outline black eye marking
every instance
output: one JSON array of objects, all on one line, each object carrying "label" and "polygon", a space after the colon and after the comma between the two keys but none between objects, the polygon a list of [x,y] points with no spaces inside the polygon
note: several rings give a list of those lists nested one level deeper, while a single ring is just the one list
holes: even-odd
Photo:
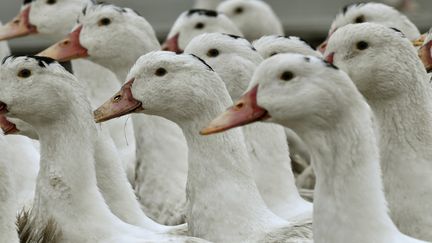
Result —
[{"label": "black eye marking", "polygon": [[271,53],[270,56],[271,57],[277,55],[279,53],[273,52],[275,53]]},{"label": "black eye marking", "polygon": [[27,78],[31,76],[32,72],[28,69],[24,68],[25,69],[21,69],[17,74],[17,76],[23,78]]},{"label": "black eye marking", "polygon": [[404,33],[400,30],[396,28],[392,27],[389,28],[400,34],[401,36],[401,37],[405,38],[406,37]]},{"label": "black eye marking", "polygon": [[236,14],[240,14],[244,12],[244,11],[243,7],[239,6],[240,7],[235,8],[234,13]]},{"label": "black eye marking", "polygon": [[82,9],[82,14],[85,16],[87,12],[87,6]]},{"label": "black eye marking", "polygon": [[190,54],[190,55],[198,60],[204,64],[207,68],[209,70],[214,72],[213,68],[204,61],[204,60],[197,56],[193,54]]},{"label": "black eye marking", "polygon": [[280,79],[284,81],[288,81],[292,80],[295,76],[291,71],[285,71],[285,73],[284,71],[280,77]]},{"label": "black eye marking", "polygon": [[188,11],[187,14],[188,17],[192,16],[193,14],[204,15],[210,17],[217,17],[218,15],[218,13],[216,11],[203,9],[192,9]]},{"label": "black eye marking", "polygon": [[310,57],[304,57],[304,60],[309,63],[311,61]]},{"label": "black eye marking", "polygon": [[46,3],[50,5],[52,5],[56,3],[58,1],[56,0],[47,0]]},{"label": "black eye marking", "polygon": [[111,19],[105,17],[105,18],[100,19],[98,22],[98,26],[105,26],[110,25],[112,21],[111,20]]},{"label": "black eye marking", "polygon": [[255,47],[252,45],[251,46],[252,51],[257,51]]},{"label": "black eye marking", "polygon": [[206,24],[199,22],[195,25],[195,29],[202,29],[206,26],[204,25]]},{"label": "black eye marking", "polygon": [[155,71],[155,75],[161,77],[165,75],[166,75],[167,71],[167,70],[163,68],[159,68]]},{"label": "black eye marking", "polygon": [[362,15],[359,16],[354,19],[354,23],[364,23],[365,21],[365,17]]},{"label": "black eye marking", "polygon": [[231,34],[223,33],[222,34],[230,37],[234,39],[244,39],[244,37],[239,36]]},{"label": "black eye marking", "polygon": [[357,49],[360,50],[364,50],[368,48],[369,46],[369,44],[367,42],[363,41],[359,41],[356,45]]},{"label": "black eye marking", "polygon": [[323,60],[322,60],[325,65],[330,68],[337,70],[339,70],[339,68],[333,64],[328,62],[329,61]]},{"label": "black eye marking", "polygon": [[211,49],[207,52],[207,56],[210,57],[216,57],[220,54],[218,50],[216,49]]}]

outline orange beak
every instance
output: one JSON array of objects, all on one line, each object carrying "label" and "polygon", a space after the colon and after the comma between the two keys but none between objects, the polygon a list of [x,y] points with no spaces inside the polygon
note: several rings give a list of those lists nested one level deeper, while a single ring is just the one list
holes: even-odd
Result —
[{"label": "orange beak", "polygon": [[19,131],[14,123],[9,122],[7,119],[4,115],[0,115],[0,127],[5,135],[14,134],[18,133]]},{"label": "orange beak", "polygon": [[422,46],[418,51],[420,59],[421,59],[427,71],[428,72],[432,71],[432,52],[431,54],[432,48],[432,40]]},{"label": "orange beak", "polygon": [[257,100],[256,98],[258,89],[258,85],[243,95],[240,99],[236,104],[220,115],[215,119],[205,128],[200,131],[200,135],[208,135],[221,132],[237,127],[249,124],[258,121],[264,120],[270,117],[267,111],[257,105]]},{"label": "orange beak", "polygon": [[32,34],[36,34],[37,33],[37,29],[35,26],[31,25],[29,21],[29,17],[31,6],[27,6],[13,19],[0,28],[0,41],[4,40],[8,40],[14,38],[25,36]]},{"label": "orange beak", "polygon": [[162,50],[167,51],[175,52],[175,53],[179,54],[183,53],[183,50],[180,49],[178,42],[179,36],[180,35],[179,33],[177,34],[169,39],[168,38],[162,46]]},{"label": "orange beak", "polygon": [[88,57],[88,50],[80,44],[80,34],[82,29],[82,25],[81,25],[68,35],[68,37],[59,42],[58,42],[51,46],[46,49],[37,55],[42,56],[49,57],[61,62],[69,61],[74,59]]},{"label": "orange beak", "polygon": [[131,87],[134,81],[134,78],[123,85],[120,91],[114,95],[111,99],[106,102],[96,110],[94,112],[94,118],[97,123],[99,123],[110,120],[114,118],[118,117],[132,113],[136,113],[143,110],[142,103],[134,98],[131,91]]}]

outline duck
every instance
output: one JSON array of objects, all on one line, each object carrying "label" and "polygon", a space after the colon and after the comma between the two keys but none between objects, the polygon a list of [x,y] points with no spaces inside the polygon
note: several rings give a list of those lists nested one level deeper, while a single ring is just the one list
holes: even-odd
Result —
[{"label": "duck", "polygon": [[[315,180],[315,175],[311,166],[310,155],[307,147],[305,144],[297,134],[289,128],[285,128],[285,131],[290,149],[290,154],[296,178],[296,185],[301,191],[302,196],[308,198],[308,200],[312,200],[313,198],[310,190],[314,190]],[[306,55],[314,56],[322,58],[322,54],[314,49],[307,41],[297,36],[290,36],[268,35],[269,36],[264,36],[259,39],[252,42],[253,45],[260,55],[265,59],[281,53],[296,53]]]},{"label": "duck", "polygon": [[[180,233],[188,226],[174,227],[170,227],[158,224],[144,214],[131,186],[123,169],[121,160],[116,152],[115,146],[111,138],[105,129],[99,129],[100,134],[96,139],[94,146],[95,147],[94,154],[97,184],[103,197],[111,212],[123,221],[132,225],[139,226],[158,233]],[[39,136],[34,128],[29,124],[21,119],[13,118],[8,118],[0,114],[0,127],[6,135],[21,135],[35,140],[39,140]],[[26,144],[20,141],[17,148],[9,149],[9,153],[16,151],[25,151],[22,146]],[[32,178],[24,173],[25,178],[21,178],[17,176],[17,181],[21,183]],[[22,217],[27,218],[26,214],[30,214],[26,211],[31,211],[31,207],[27,207]],[[32,224],[32,220],[24,220],[23,224]],[[26,158],[21,160],[26,162],[27,168],[29,160]],[[25,169],[19,170],[22,175]],[[35,182],[37,174],[33,177]],[[25,228],[33,228],[27,225]],[[52,223],[46,226],[49,228]],[[31,238],[37,238],[35,235]]]},{"label": "duck", "polygon": [[[312,204],[302,199],[297,190],[291,166],[291,161],[289,155],[289,149],[283,127],[271,124],[256,124],[242,128],[248,152],[251,162],[253,173],[257,187],[267,206],[277,215],[289,221],[312,219]],[[185,53],[193,54],[199,57],[212,67],[224,82],[232,99],[235,100],[239,98],[246,89],[252,77],[254,70],[263,60],[261,56],[251,44],[246,39],[236,36],[218,33],[207,33],[196,37],[189,43],[185,49]]]},{"label": "duck", "polygon": [[20,119],[28,123],[37,131],[41,145],[41,168],[38,179],[32,220],[42,224],[48,217],[52,217],[59,227],[61,234],[61,242],[208,242],[197,238],[164,234],[160,234],[125,223],[111,213],[102,196],[96,184],[95,162],[94,154],[97,150],[95,143],[99,134],[93,119],[91,104],[86,94],[85,83],[80,81],[74,76],[66,71],[60,64],[49,58],[33,56],[16,56],[5,59],[0,68],[1,77],[0,83],[3,88],[0,92],[0,114]]},{"label": "duck", "polygon": [[[7,23],[4,27],[0,27],[0,40],[8,40],[33,35],[37,35],[54,42],[59,40],[69,33],[75,24],[77,19],[83,8],[90,1],[84,0],[69,0],[67,1],[25,1],[18,15],[12,20]],[[71,66],[71,69],[77,77],[86,81],[92,89],[88,90],[93,107],[97,107],[110,96],[109,95],[120,87],[114,74],[109,70],[87,60],[74,60],[70,63],[65,61],[66,66]],[[134,177],[135,145],[131,123],[125,118],[110,122],[104,125],[109,131],[115,142],[122,159],[125,170],[127,170],[129,178]]]},{"label": "duck", "polygon": [[264,61],[256,70],[248,90],[233,106],[213,120],[210,124],[202,130],[206,135],[255,122],[274,123],[289,127],[301,136],[310,149],[314,168],[317,176],[317,184],[315,192],[314,219],[314,226],[313,230],[315,243],[328,242],[340,243],[351,242],[355,243],[372,242],[422,242],[401,233],[397,228],[387,213],[386,201],[382,187],[379,158],[379,152],[373,124],[373,114],[369,105],[345,72],[317,57],[290,53],[276,55]]},{"label": "duck", "polygon": [[162,116],[175,122],[181,127],[189,146],[189,166],[187,188],[188,203],[186,220],[189,228],[189,235],[215,242],[310,242],[311,234],[311,221],[288,222],[277,216],[267,208],[256,186],[250,166],[249,159],[242,131],[236,130],[220,136],[204,137],[199,135],[199,129],[215,115],[224,110],[232,101],[224,83],[216,72],[204,61],[195,55],[185,54],[178,55],[174,52],[162,51],[156,51],[141,56],[131,70],[127,79],[121,90],[94,112],[96,122],[100,122],[129,113],[140,112]]},{"label": "duck", "polygon": [[339,29],[330,38],[325,54],[326,59],[347,73],[370,105],[375,115],[375,123],[377,129],[385,194],[389,204],[390,215],[397,226],[404,233],[425,240],[432,241],[432,217],[425,213],[432,209],[429,203],[432,199],[432,181],[430,177],[432,152],[430,148],[432,144],[432,92],[429,82],[429,77],[414,47],[408,38],[398,30],[374,23],[351,24]]},{"label": "duck", "polygon": [[[178,225],[184,223],[186,198],[185,194],[187,174],[187,143],[181,130],[175,123],[160,117],[140,114],[131,116],[137,149],[136,161],[135,189],[144,211],[148,216],[160,224],[169,225]],[[126,78],[129,70],[141,55],[151,51],[160,50],[160,46],[153,29],[146,19],[131,9],[109,4],[91,4],[86,6],[79,17],[77,26],[67,38],[55,44],[38,54],[42,56],[47,56],[61,61],[74,59],[81,53],[87,53],[80,58],[86,58],[113,71],[119,80],[119,86]]]},{"label": "duck", "polygon": [[195,37],[204,33],[211,33],[216,32],[230,34],[239,36],[243,36],[243,35],[237,26],[225,15],[214,10],[202,9],[191,9],[182,13],[181,13],[170,30],[165,41],[162,45],[162,50],[166,51],[170,51],[178,53],[182,53],[187,44]]},{"label": "duck", "polygon": [[[217,7],[217,11],[225,14],[233,21],[243,34],[245,38],[251,41],[258,39],[265,35],[284,35],[283,25],[269,4],[264,1],[258,0],[225,0]],[[255,20],[259,19],[259,21]]]},{"label": "duck", "polygon": [[411,40],[415,40],[421,35],[415,24],[411,22],[409,18],[394,8],[385,4],[370,2],[368,3],[357,3],[346,5],[335,18],[332,23],[328,35],[327,40],[322,43],[317,49],[324,54],[328,38],[338,29],[346,25],[359,23],[370,22],[384,25],[388,27],[395,28],[399,30],[406,35],[407,38]]}]

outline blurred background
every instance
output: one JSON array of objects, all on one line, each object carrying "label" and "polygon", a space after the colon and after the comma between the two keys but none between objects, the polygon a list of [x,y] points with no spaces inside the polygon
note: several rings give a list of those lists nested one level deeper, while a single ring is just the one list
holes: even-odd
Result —
[{"label": "blurred background", "polygon": [[[286,35],[296,35],[305,39],[314,45],[318,44],[325,39],[328,30],[333,19],[342,7],[346,5],[358,1],[346,0],[266,0],[273,8],[283,23]],[[105,0],[105,2],[113,3],[120,6],[133,8],[146,18],[154,27],[160,40],[164,40],[170,28],[180,13],[194,6],[195,0]],[[415,0],[415,5],[413,9],[409,10],[405,13],[419,28],[422,32],[426,32],[432,25],[432,0]],[[27,37],[8,41],[14,54],[34,53],[42,49],[50,44],[40,38],[34,37]],[[0,3],[0,20],[4,23],[13,18],[19,11],[22,1],[12,0],[2,0]],[[396,0],[383,0],[378,2],[383,2],[396,5],[402,1]],[[221,0],[213,0],[217,2]]]}]

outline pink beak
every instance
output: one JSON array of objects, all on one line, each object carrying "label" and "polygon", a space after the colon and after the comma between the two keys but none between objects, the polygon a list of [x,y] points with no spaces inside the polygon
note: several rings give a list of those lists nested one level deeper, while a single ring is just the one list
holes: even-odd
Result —
[{"label": "pink beak", "polygon": [[325,57],[325,59],[328,63],[333,64],[334,64],[334,57],[335,53],[333,53],[335,52],[331,53]]},{"label": "pink beak", "polygon": [[82,25],[81,25],[68,35],[68,37],[59,42],[56,43],[50,47],[49,47],[37,55],[40,56],[44,56],[52,58],[59,61],[69,61],[74,59],[88,57],[88,50],[80,44],[80,34],[82,29]]},{"label": "pink beak", "polygon": [[29,17],[31,6],[27,6],[13,19],[0,28],[0,41],[2,40],[6,40],[18,37],[26,36],[31,34],[35,34],[37,33],[37,29],[34,25],[30,24]]},{"label": "pink beak", "polygon": [[131,89],[134,79],[131,80],[124,84],[119,92],[114,95],[111,99],[106,102],[96,110],[94,112],[94,118],[97,123],[99,123],[110,120],[114,118],[129,114],[138,112],[143,110],[141,102],[137,100],[133,97]]},{"label": "pink beak", "polygon": [[162,50],[167,51],[175,52],[175,53],[179,54],[183,53],[183,49],[182,51],[179,46],[178,41],[180,34],[181,33],[179,33],[174,36],[166,40],[164,44],[162,46]]},{"label": "pink beak", "polygon": [[432,71],[432,52],[431,54],[432,48],[432,40],[422,46],[418,51],[420,59],[421,59],[425,67],[428,72]]},{"label": "pink beak", "polygon": [[257,99],[258,85],[249,91],[242,96],[238,102],[233,106],[213,120],[207,127],[201,130],[200,135],[208,135],[221,132],[237,127],[245,125],[251,123],[269,118],[268,112],[264,109],[258,106]]}]

